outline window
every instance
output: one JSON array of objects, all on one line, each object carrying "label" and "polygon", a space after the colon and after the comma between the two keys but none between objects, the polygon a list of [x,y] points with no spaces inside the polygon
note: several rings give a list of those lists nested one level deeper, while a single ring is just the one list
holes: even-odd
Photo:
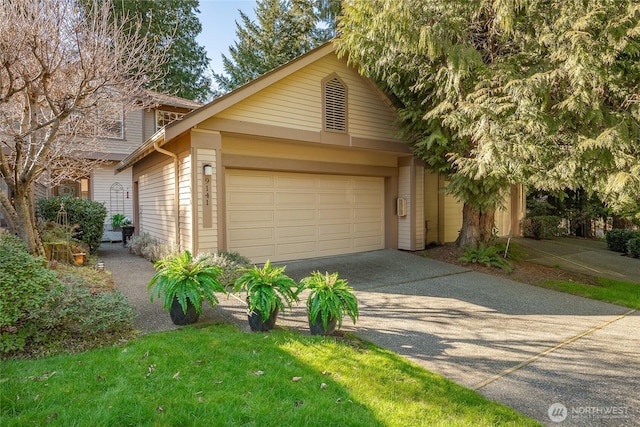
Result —
[{"label": "window", "polygon": [[324,126],[324,130],[339,132],[347,132],[347,92],[346,87],[337,76],[333,76],[324,82],[323,86]]},{"label": "window", "polygon": [[156,110],[156,131],[172,122],[177,120],[181,120],[185,113],[165,111],[161,110]]},{"label": "window", "polygon": [[75,112],[71,114],[69,119],[65,124],[65,131],[72,134],[90,137],[120,139],[124,139],[124,113],[122,103],[107,102],[83,112]]},{"label": "window", "polygon": [[122,139],[124,136],[124,118],[123,107],[121,103],[113,102],[107,102],[96,110],[96,114],[101,118],[96,119],[95,129],[91,134],[100,137]]}]

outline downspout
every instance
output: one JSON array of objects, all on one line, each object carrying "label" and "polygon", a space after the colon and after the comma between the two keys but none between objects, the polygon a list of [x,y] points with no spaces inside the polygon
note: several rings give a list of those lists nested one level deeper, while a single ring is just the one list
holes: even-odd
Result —
[{"label": "downspout", "polygon": [[164,154],[173,158],[174,162],[174,183],[175,187],[174,192],[175,223],[175,231],[176,243],[179,248],[181,246],[180,237],[180,227],[179,204],[179,184],[180,186],[179,177],[179,162],[178,155],[172,152],[166,150],[159,147],[157,141],[153,141],[153,147],[158,153]]}]

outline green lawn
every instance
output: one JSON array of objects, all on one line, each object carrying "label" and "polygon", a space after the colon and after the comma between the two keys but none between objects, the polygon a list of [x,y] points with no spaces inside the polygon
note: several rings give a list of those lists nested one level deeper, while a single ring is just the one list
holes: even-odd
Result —
[{"label": "green lawn", "polygon": [[600,278],[598,278],[599,286],[594,286],[575,282],[551,280],[541,282],[537,285],[552,289],[597,300],[604,301],[623,306],[635,309],[640,309],[640,283],[636,283]]},{"label": "green lawn", "polygon": [[201,328],[188,327],[175,331],[147,335],[120,347],[107,348],[74,355],[63,355],[37,360],[12,360],[0,362],[0,426],[48,425],[55,426],[303,426],[443,426],[534,425],[538,423],[435,374],[429,372],[395,354],[353,337],[339,339],[307,336],[285,331],[276,331],[266,334],[245,333],[230,325],[213,325]]}]

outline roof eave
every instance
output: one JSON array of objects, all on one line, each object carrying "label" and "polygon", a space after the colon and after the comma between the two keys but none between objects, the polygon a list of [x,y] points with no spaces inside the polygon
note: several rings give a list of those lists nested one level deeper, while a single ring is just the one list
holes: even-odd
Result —
[{"label": "roof eave", "polygon": [[115,173],[118,173],[130,167],[135,163],[145,157],[154,150],[154,143],[160,142],[159,146],[164,144],[159,141],[164,141],[165,137],[165,128],[163,127],[157,131],[148,139],[143,143],[135,150],[124,159],[117,164],[115,168]]}]

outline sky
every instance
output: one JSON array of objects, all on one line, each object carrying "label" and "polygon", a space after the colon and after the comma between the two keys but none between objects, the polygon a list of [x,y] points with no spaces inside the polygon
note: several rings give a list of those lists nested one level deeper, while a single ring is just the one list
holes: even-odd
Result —
[{"label": "sky", "polygon": [[236,28],[235,21],[240,21],[240,16],[238,9],[242,10],[246,14],[252,19],[255,19],[254,9],[256,5],[256,0],[200,0],[199,10],[200,10],[199,18],[202,25],[202,32],[197,38],[198,44],[205,47],[213,71],[217,73],[223,73],[221,54],[229,55],[229,46],[233,45],[236,40],[235,32]]}]

